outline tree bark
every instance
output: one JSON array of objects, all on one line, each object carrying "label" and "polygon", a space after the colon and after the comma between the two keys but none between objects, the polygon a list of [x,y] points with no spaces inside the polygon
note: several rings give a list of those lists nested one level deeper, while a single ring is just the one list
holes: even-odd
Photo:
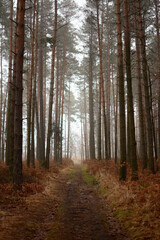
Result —
[{"label": "tree bark", "polygon": [[57,34],[57,0],[55,0],[55,13],[54,26],[53,41],[54,39],[52,50],[52,61],[51,74],[50,91],[49,104],[48,127],[47,140],[46,157],[45,162],[46,168],[49,168],[49,164],[50,146],[50,141],[52,133],[52,115],[53,99],[54,77],[55,59],[56,42]]},{"label": "tree bark", "polygon": [[[103,28],[102,26],[102,30],[100,30],[99,17],[99,4],[98,0],[96,0],[97,16],[98,35],[99,55],[100,65],[100,69],[99,86],[99,127],[100,129],[101,125],[101,116],[100,118],[101,110],[101,101],[102,99],[103,115],[104,126],[105,144],[105,159],[108,159],[108,155],[107,140],[107,126],[106,113],[105,102],[104,85],[103,73],[103,69],[102,48]],[[101,149],[100,145],[101,143],[99,142],[98,145],[98,159],[101,159],[101,152],[100,154]],[[101,135],[100,131],[102,131],[99,129],[98,132],[100,133],[98,134]],[[100,136],[99,137],[99,140],[97,140],[100,141]],[[103,18],[102,16],[102,20],[103,22]],[[103,26],[103,23],[102,24]]]},{"label": "tree bark", "polygon": [[92,19],[93,17],[91,13],[91,18],[90,35],[89,52],[89,114],[90,130],[89,137],[90,145],[89,143],[90,151],[90,157],[92,160],[95,159],[95,145],[94,128],[94,114],[93,97],[93,32]]},{"label": "tree bark", "polygon": [[149,168],[152,172],[153,173],[155,172],[154,167],[153,147],[153,133],[151,117],[150,104],[149,85],[148,81],[147,66],[146,50],[145,35],[142,23],[143,23],[141,11],[141,5],[140,0],[137,0],[136,3],[136,11],[138,14],[138,29],[140,38],[141,46],[142,65],[143,71],[143,80],[144,86],[145,102],[145,106],[147,125],[147,129],[148,147],[148,152],[149,164]]},{"label": "tree bark", "polygon": [[117,61],[118,65],[118,74],[119,92],[119,98],[120,116],[120,180],[126,180],[126,136],[125,117],[125,107],[124,88],[124,82],[123,63],[123,58],[122,43],[122,39],[121,20],[120,1],[121,0],[116,0],[116,17],[117,35],[117,51],[118,57]]},{"label": "tree bark", "polygon": [[156,21],[156,25],[157,37],[158,53],[158,83],[159,81],[158,88],[158,140],[159,150],[158,155],[160,158],[160,38],[159,23],[159,16],[158,5],[157,0],[154,0],[155,7]]},{"label": "tree bark", "polygon": [[130,153],[129,153],[131,165],[132,165],[132,180],[137,180],[138,178],[138,171],[137,160],[136,149],[135,130],[134,115],[133,100],[132,85],[131,66],[131,56],[130,51],[131,53],[130,40],[130,35],[129,20],[130,22],[129,15],[129,11],[128,0],[123,0],[124,14],[124,24],[125,32],[124,30],[125,44],[125,59],[126,65],[127,85],[127,92],[128,112],[128,117],[129,123],[128,121],[129,127],[128,129],[129,133],[128,135],[129,139],[129,149]]},{"label": "tree bark", "polygon": [[23,86],[22,82],[23,72],[23,63],[24,43],[24,25],[25,5],[25,0],[19,0],[18,2],[17,9],[18,15],[17,19],[16,40],[15,38],[16,44],[16,62],[15,60],[16,68],[16,76],[15,97],[15,112],[14,133],[14,152],[13,171],[13,182],[19,187],[21,186],[22,182],[22,100]]},{"label": "tree bark", "polygon": [[32,109],[32,113],[31,130],[31,135],[32,133],[31,140],[31,163],[32,167],[35,167],[35,137],[35,128],[34,130],[35,122],[35,115],[36,99],[36,89],[37,73],[37,66],[38,58],[37,60],[38,54],[38,19],[39,13],[38,15],[39,5],[39,0],[35,0],[37,1],[33,3],[35,4],[37,3],[36,9],[34,10],[38,11],[36,13],[36,26],[35,35],[36,33],[35,40],[35,58],[34,75],[33,91],[32,96],[33,94]]},{"label": "tree bark", "polygon": [[134,28],[135,34],[136,48],[136,52],[137,70],[137,76],[138,94],[138,112],[139,116],[140,140],[140,151],[143,165],[143,169],[147,168],[147,151],[145,139],[145,128],[144,119],[143,106],[142,89],[142,80],[141,67],[140,50],[140,41],[138,37],[138,33],[137,30],[138,26],[137,25],[137,21],[136,10],[135,1],[133,1],[134,13]]},{"label": "tree bark", "polygon": [[33,17],[32,34],[32,41],[31,60],[31,68],[30,73],[29,90],[29,96],[27,118],[27,166],[30,167],[31,157],[31,114],[32,98],[33,98],[32,93],[32,86],[34,70],[34,48],[35,32],[35,8],[36,0],[34,0],[33,13]]}]

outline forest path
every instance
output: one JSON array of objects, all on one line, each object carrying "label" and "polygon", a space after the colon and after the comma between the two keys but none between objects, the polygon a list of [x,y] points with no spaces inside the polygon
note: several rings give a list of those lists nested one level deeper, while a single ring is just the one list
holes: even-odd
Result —
[{"label": "forest path", "polygon": [[0,239],[11,240],[129,240],[122,233],[118,223],[116,221],[111,210],[106,205],[105,199],[100,196],[100,186],[94,178],[90,175],[88,175],[84,167],[80,165],[76,165],[62,169],[56,173],[53,167],[45,178],[44,186],[44,190],[28,196],[12,195],[6,195],[4,199],[0,195]]},{"label": "forest path", "polygon": [[57,190],[59,194],[63,194],[62,198],[63,200],[59,206],[55,220],[47,236],[47,240],[115,240],[128,240],[122,233],[118,225],[113,217],[111,212],[105,207],[104,200],[98,196],[97,191],[98,187],[97,183],[94,178],[86,173],[85,169],[81,166],[74,166],[67,177],[67,182],[65,176],[63,181],[59,182]]}]

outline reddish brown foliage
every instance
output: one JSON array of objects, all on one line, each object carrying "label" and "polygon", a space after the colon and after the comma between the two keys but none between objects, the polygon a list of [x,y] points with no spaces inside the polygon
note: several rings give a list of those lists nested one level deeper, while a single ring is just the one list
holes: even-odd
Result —
[{"label": "reddish brown foliage", "polygon": [[[1,180],[0,187],[0,239],[12,240],[29,239],[33,239],[35,234],[40,227],[40,229],[47,223],[44,223],[46,216],[54,215],[58,206],[57,199],[58,197],[54,188],[55,183],[58,176],[57,173],[66,166],[69,166],[73,162],[64,160],[64,164],[60,167],[53,164],[52,165],[50,170],[27,168],[25,162],[23,165],[23,182],[21,190],[17,190],[9,181],[9,171],[5,164],[0,165]],[[36,163],[37,168],[38,163]]]},{"label": "reddish brown foliage", "polygon": [[92,174],[98,178],[100,182],[101,190],[102,195],[105,196],[106,200],[110,205],[119,219],[123,226],[129,234],[132,239],[140,240],[141,239],[149,239],[160,240],[160,232],[159,228],[160,224],[160,203],[159,199],[160,195],[160,172],[158,172],[154,175],[147,170],[143,171],[139,166],[139,180],[135,182],[131,181],[131,170],[128,165],[128,180],[125,182],[119,182],[119,166],[114,164],[113,161],[87,161],[85,163],[87,167],[88,172]]}]

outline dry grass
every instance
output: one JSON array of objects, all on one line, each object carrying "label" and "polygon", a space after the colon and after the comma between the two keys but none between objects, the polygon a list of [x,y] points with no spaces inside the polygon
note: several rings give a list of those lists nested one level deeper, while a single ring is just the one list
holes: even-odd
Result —
[{"label": "dry grass", "polygon": [[12,184],[9,181],[9,171],[7,167],[3,164],[0,165],[0,174],[1,178],[0,191],[0,239],[12,240],[33,239],[38,233],[41,237],[41,239],[45,239],[45,236],[43,236],[43,232],[47,232],[47,229],[50,227],[49,222],[55,215],[60,202],[60,196],[57,196],[57,192],[55,188],[57,183],[57,180],[61,174],[62,170],[67,169],[73,163],[69,160],[64,160],[62,165],[60,166],[53,164],[52,165],[49,171],[37,168],[38,164],[36,162],[36,169],[26,167],[26,163],[23,164],[23,179],[22,190],[16,191]]},{"label": "dry grass", "polygon": [[114,164],[113,161],[100,161],[102,162],[94,161],[86,161],[85,164],[87,167],[87,171],[95,176],[99,179],[100,183],[100,190],[101,194],[105,197],[107,202],[111,207],[118,218],[123,227],[128,233],[130,238],[136,240],[150,240],[148,239],[156,240],[160,240],[160,228],[159,230],[160,222],[160,173],[153,175],[149,171],[145,171],[139,170],[139,180],[135,182],[131,181],[131,172],[128,166],[128,180],[125,182],[120,182],[118,178],[119,174],[119,166]]}]

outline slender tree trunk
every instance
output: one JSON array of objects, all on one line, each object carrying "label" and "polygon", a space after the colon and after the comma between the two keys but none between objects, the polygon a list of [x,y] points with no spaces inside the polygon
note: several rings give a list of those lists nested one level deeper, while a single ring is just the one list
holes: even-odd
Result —
[{"label": "slender tree trunk", "polygon": [[[107,124],[106,115],[105,100],[104,87],[103,70],[102,48],[103,34],[103,27],[102,27],[102,31],[100,30],[99,17],[99,5],[98,0],[96,0],[97,16],[98,35],[99,51],[100,69],[99,87],[99,102],[100,100],[99,107],[99,128],[101,125],[101,119],[100,115],[101,109],[101,101],[102,99],[103,115],[104,126],[105,140],[105,159],[108,159],[108,155],[107,140]],[[101,152],[100,146],[100,142],[99,144],[99,151],[98,149],[99,154],[98,159],[102,159],[101,158],[100,150]],[[100,131],[100,130],[98,130],[98,131],[101,136]],[[103,21],[103,17],[102,16],[102,21]],[[102,26],[103,26],[103,24],[102,22]],[[99,140],[100,141],[100,137]]]},{"label": "slender tree trunk", "polygon": [[[0,93],[1,93],[0,100],[0,161],[2,161],[2,114],[3,98],[3,56],[2,41],[2,37],[1,39],[1,79],[0,86],[1,90]],[[2,32],[3,34],[3,31]]]},{"label": "slender tree trunk", "polygon": [[54,134],[54,161],[57,162],[58,162],[59,158],[58,160],[58,154],[59,144],[58,140],[59,136],[59,129],[58,114],[58,103],[59,87],[59,53],[57,48],[57,66],[56,71],[57,75],[56,84],[56,95],[55,110],[55,119]]},{"label": "slender tree trunk", "polygon": [[125,51],[126,57],[125,55],[126,64],[127,84],[127,89],[128,107],[129,127],[129,144],[130,142],[129,148],[130,152],[129,157],[130,155],[130,160],[132,167],[132,180],[137,180],[138,178],[138,170],[137,161],[136,148],[135,131],[134,114],[133,101],[132,86],[131,67],[131,58],[130,51],[131,53],[130,41],[130,37],[129,20],[130,22],[129,15],[129,11],[128,0],[123,0],[124,11],[124,15],[125,35]]},{"label": "slender tree trunk", "polygon": [[120,1],[121,0],[116,0],[116,17],[117,35],[117,43],[118,65],[118,70],[119,96],[120,115],[120,159],[120,180],[126,180],[126,136],[125,117],[125,107],[124,88],[124,82],[123,63],[123,58],[122,43],[122,39],[121,20]]},{"label": "slender tree trunk", "polygon": [[63,70],[62,85],[62,103],[61,118],[61,133],[60,142],[61,140],[60,147],[60,163],[62,163],[63,151],[63,121],[64,105],[64,96],[65,80],[66,64],[66,35],[64,32],[64,42],[63,57]]},{"label": "slender tree trunk", "polygon": [[31,68],[30,73],[29,90],[29,96],[27,118],[27,166],[30,167],[31,153],[31,114],[32,98],[32,82],[34,71],[34,48],[35,32],[35,8],[36,0],[34,0],[33,14],[33,18],[32,35],[32,42],[31,59]]},{"label": "slender tree trunk", "polygon": [[39,56],[39,105],[40,109],[39,113],[40,117],[39,125],[40,141],[40,160],[39,158],[40,167],[44,167],[45,161],[45,136],[44,119],[44,110],[43,93],[43,69],[44,51],[44,47],[43,38],[44,33],[43,18],[43,0],[41,2],[41,21],[40,19],[41,26],[40,31]]},{"label": "slender tree trunk", "polygon": [[155,159],[156,161],[158,157],[157,156],[157,144],[155,130],[154,118],[153,109],[154,108],[153,105],[153,100],[152,89],[152,85],[151,81],[150,72],[149,65],[148,67],[148,78],[149,82],[148,80],[149,86],[149,90],[150,100],[150,104],[151,120],[152,122],[153,136],[154,152]]},{"label": "slender tree trunk", "polygon": [[159,22],[159,16],[158,5],[157,0],[154,0],[155,7],[156,21],[156,25],[157,37],[158,53],[158,84],[159,82],[158,87],[158,132],[159,150],[158,155],[160,158],[160,37]]},{"label": "slender tree trunk", "polygon": [[90,145],[89,143],[90,151],[90,157],[91,159],[95,159],[95,145],[94,128],[94,115],[93,98],[93,48],[93,31],[92,20],[93,16],[91,14],[91,27],[90,32],[91,30],[90,36],[89,53],[89,113],[90,131],[89,135]]},{"label": "slender tree trunk", "polygon": [[35,128],[34,130],[35,122],[35,115],[36,99],[36,89],[37,73],[37,66],[38,58],[37,60],[38,54],[38,17],[39,13],[38,15],[39,4],[39,0],[36,0],[36,2],[34,2],[34,8],[36,3],[37,3],[37,6],[35,10],[37,11],[36,16],[36,30],[35,47],[35,58],[34,75],[33,91],[32,96],[33,94],[32,108],[32,112],[31,133],[32,133],[31,140],[31,161],[32,167],[35,167],[35,136],[34,138],[35,134]]},{"label": "slender tree trunk", "polygon": [[23,86],[22,82],[23,70],[23,63],[24,43],[24,25],[25,5],[25,0],[19,0],[18,2],[17,9],[18,13],[16,35],[16,78],[15,99],[15,109],[14,138],[14,154],[13,175],[13,182],[20,187],[22,183],[22,100]]},{"label": "slender tree trunk", "polygon": [[141,68],[140,51],[140,41],[138,37],[137,27],[137,21],[136,12],[135,1],[133,1],[134,7],[134,29],[135,33],[136,47],[136,52],[137,70],[137,76],[138,94],[138,106],[139,112],[138,110],[139,115],[140,139],[140,150],[141,154],[140,154],[142,159],[143,165],[143,169],[147,168],[147,152],[145,140],[145,127],[144,120],[143,107],[142,90],[142,79]]},{"label": "slender tree trunk", "polygon": [[54,39],[52,51],[52,59],[51,76],[50,89],[49,106],[48,124],[48,126],[47,140],[46,157],[46,161],[45,159],[46,168],[49,168],[49,162],[50,148],[50,144],[52,132],[52,115],[53,99],[54,82],[54,76],[55,60],[55,52],[56,46],[57,30],[57,0],[55,0],[55,11],[54,28],[53,39]]},{"label": "slender tree trunk", "polygon": [[6,97],[4,102],[3,109],[3,118],[2,133],[2,162],[6,161],[5,160],[5,133],[6,135],[5,130],[5,124],[6,118],[5,120],[6,116]]},{"label": "slender tree trunk", "polygon": [[151,117],[150,104],[149,87],[147,69],[147,63],[146,52],[145,35],[144,30],[142,25],[143,19],[142,21],[141,9],[141,5],[140,0],[137,0],[136,3],[136,11],[138,14],[138,29],[140,38],[141,46],[142,63],[143,73],[144,92],[145,96],[145,106],[147,125],[147,129],[148,147],[148,152],[149,164],[149,168],[152,172],[152,173],[156,172],[154,170],[154,166],[153,147],[153,133]]},{"label": "slender tree trunk", "polygon": [[71,102],[70,95],[71,94],[70,90],[71,92],[70,87],[70,80],[69,83],[69,93],[68,108],[68,132],[67,136],[68,134],[67,139],[67,158],[69,158],[70,144],[70,112],[71,108],[70,110],[71,104],[70,100]]},{"label": "slender tree trunk", "polygon": [[[14,115],[11,113],[14,113],[14,106],[13,102],[14,96],[14,88],[12,78],[12,59],[13,43],[12,45],[13,39],[13,21],[12,23],[13,17],[13,0],[11,0],[10,3],[10,24],[9,43],[9,62],[8,81],[8,100],[7,113],[6,132],[7,137],[6,140],[6,164],[8,165],[10,169],[10,174],[12,178],[13,164],[13,152],[14,144],[13,146],[14,140],[13,142],[14,124]],[[14,71],[15,71],[15,63],[14,65]],[[15,77],[15,72],[14,73],[13,71],[13,73]],[[15,58],[16,54],[15,56],[14,54],[14,60]],[[15,52],[15,49],[14,50]]]},{"label": "slender tree trunk", "polygon": [[84,135],[85,149],[85,159],[88,159],[88,143],[87,132],[88,134],[87,125],[87,113],[86,98],[86,90],[85,81],[84,84]]}]

